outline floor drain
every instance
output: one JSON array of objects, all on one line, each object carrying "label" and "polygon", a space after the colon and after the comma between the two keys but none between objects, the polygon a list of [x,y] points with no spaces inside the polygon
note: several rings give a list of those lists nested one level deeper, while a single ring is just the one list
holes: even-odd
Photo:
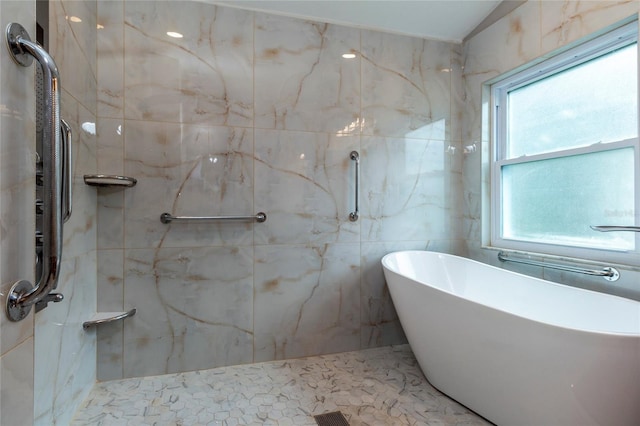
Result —
[{"label": "floor drain", "polygon": [[337,412],[332,412],[314,416],[318,426],[349,426],[349,424],[343,415],[340,411],[335,411]]}]

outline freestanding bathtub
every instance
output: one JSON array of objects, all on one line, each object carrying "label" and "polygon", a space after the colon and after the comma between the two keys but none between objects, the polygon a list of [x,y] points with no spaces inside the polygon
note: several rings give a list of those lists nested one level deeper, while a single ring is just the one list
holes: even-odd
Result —
[{"label": "freestanding bathtub", "polygon": [[388,254],[382,261],[385,276],[402,325],[419,364],[430,383],[441,391],[494,423],[505,426],[520,425],[550,426],[561,425],[640,425],[640,302],[562,285],[514,273],[461,257],[425,251],[407,251]]}]

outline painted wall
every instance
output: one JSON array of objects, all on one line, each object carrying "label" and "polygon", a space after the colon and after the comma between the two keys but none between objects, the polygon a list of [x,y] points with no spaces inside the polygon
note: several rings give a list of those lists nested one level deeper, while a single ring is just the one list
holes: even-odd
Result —
[{"label": "painted wall", "polygon": [[[495,265],[499,264],[496,250],[482,249],[482,193],[488,194],[488,162],[484,161],[488,157],[489,141],[487,125],[483,125],[483,112],[488,106],[482,103],[482,83],[492,78],[618,22],[630,16],[637,15],[640,8],[640,3],[636,1],[581,1],[561,2],[529,1],[465,43],[464,48],[464,75],[465,99],[463,113],[463,137],[466,146],[475,143],[481,148],[472,155],[465,156],[463,166],[463,237],[465,241],[467,255],[471,258]],[[600,278],[507,263],[500,266],[554,281],[640,300],[639,272],[620,266],[621,276],[619,281],[611,283]]]},{"label": "painted wall", "polygon": [[[461,185],[461,122],[457,107],[460,97],[460,49],[456,45],[280,17],[195,2],[102,2],[98,8],[98,87],[98,168],[101,173],[129,175],[138,179],[137,187],[123,190],[100,190],[98,201],[98,306],[107,312],[137,307],[136,317],[98,330],[98,379],[106,379],[157,374],[360,349],[405,341],[385,286],[379,260],[389,251],[410,248],[457,252]],[[221,215],[248,214],[265,211],[269,219],[263,224],[160,224],[162,211],[178,215]],[[354,165],[348,155],[354,149],[361,154],[361,220],[351,223],[347,216],[354,206]],[[168,38],[166,31],[182,32],[182,39]],[[356,53],[356,59],[342,59],[342,53]]]}]

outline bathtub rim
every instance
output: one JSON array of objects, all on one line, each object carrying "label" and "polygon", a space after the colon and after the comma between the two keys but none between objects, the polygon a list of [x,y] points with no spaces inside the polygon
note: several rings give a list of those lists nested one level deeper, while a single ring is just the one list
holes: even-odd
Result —
[{"label": "bathtub rim", "polygon": [[[388,253],[382,257],[381,262],[383,269],[398,275],[403,278],[428,287],[434,290],[479,306],[505,314],[510,315],[546,326],[565,329],[573,332],[590,333],[606,336],[621,338],[639,339],[638,343],[640,346],[640,301],[635,300],[615,295],[568,285],[531,276],[521,273],[501,268],[466,257],[445,253],[427,250],[401,250]],[[616,300],[616,303],[623,303],[637,306],[638,318],[639,322],[637,331],[628,332],[608,330],[602,330],[583,328],[578,328],[530,317],[494,306],[479,302],[431,284],[423,280],[411,278],[388,266],[389,258],[394,255],[402,254],[404,253],[426,253],[432,255],[441,256],[447,258],[456,258],[505,273],[512,274],[531,280],[540,281],[548,285],[574,290],[578,292],[584,292],[608,299]],[[390,292],[392,297],[394,292]]]}]

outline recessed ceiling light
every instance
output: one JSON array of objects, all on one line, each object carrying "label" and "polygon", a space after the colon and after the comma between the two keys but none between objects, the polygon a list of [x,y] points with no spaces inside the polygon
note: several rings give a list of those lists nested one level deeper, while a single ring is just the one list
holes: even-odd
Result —
[{"label": "recessed ceiling light", "polygon": [[170,31],[169,30],[166,34],[171,37],[176,38],[183,38],[183,35],[181,33]]},{"label": "recessed ceiling light", "polygon": [[342,57],[346,59],[352,59],[356,57],[356,54],[352,53],[346,53],[342,54]]}]

